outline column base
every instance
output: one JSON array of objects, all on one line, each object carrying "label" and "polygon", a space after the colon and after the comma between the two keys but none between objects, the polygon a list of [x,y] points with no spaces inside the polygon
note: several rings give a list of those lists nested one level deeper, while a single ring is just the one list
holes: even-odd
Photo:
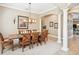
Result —
[{"label": "column base", "polygon": [[69,48],[67,48],[64,47],[60,49],[66,52],[70,51],[69,50]]}]

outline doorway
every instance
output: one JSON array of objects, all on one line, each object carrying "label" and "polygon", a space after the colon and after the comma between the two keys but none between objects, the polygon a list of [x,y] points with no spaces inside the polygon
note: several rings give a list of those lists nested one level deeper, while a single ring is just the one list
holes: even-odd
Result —
[{"label": "doorway", "polygon": [[71,23],[73,28],[70,30],[74,32],[71,33],[73,34],[73,38],[69,39],[69,49],[72,54],[78,54],[79,52],[79,13],[73,13],[69,14],[71,15],[71,20],[74,22]]}]

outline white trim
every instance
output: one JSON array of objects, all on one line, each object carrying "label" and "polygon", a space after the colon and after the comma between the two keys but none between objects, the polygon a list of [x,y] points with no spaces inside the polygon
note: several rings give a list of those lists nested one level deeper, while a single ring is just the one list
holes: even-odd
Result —
[{"label": "white trim", "polygon": [[[5,5],[1,4],[0,5],[0,6],[8,8],[14,9],[26,12],[30,13],[29,12],[29,10],[25,10],[18,8]],[[33,14],[39,14],[36,12],[32,11]]]},{"label": "white trim", "polygon": [[67,9],[63,9],[63,45],[62,50],[66,52],[69,50],[68,47],[68,28],[67,24],[68,26],[68,20],[67,22],[68,18],[67,20],[68,16],[67,18],[68,14],[67,11],[69,10]]},{"label": "white trim", "polygon": [[49,12],[49,11],[57,9],[57,7],[49,9],[48,9],[44,11],[40,12],[39,13],[39,14],[43,14]]},{"label": "white trim", "polygon": [[[29,10],[25,10],[18,8],[10,6],[4,5],[5,4],[0,4],[0,6],[1,6],[13,9],[19,10],[27,12],[29,12]],[[36,12],[32,10],[31,12],[35,14],[42,14],[55,9],[58,7],[54,7],[56,8],[51,8],[40,12]]]},{"label": "white trim", "polygon": [[40,29],[39,27],[41,33],[41,26],[42,28],[41,22],[42,22],[40,17],[40,27],[39,25]]},{"label": "white trim", "polygon": [[58,38],[57,42],[60,43],[61,43],[61,14],[59,14],[58,17]]}]

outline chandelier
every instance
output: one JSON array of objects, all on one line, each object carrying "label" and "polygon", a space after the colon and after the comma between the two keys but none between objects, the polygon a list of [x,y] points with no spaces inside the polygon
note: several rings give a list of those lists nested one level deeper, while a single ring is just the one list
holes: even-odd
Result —
[{"label": "chandelier", "polygon": [[36,23],[36,20],[31,17],[32,13],[31,15],[31,3],[29,3],[29,23]]}]

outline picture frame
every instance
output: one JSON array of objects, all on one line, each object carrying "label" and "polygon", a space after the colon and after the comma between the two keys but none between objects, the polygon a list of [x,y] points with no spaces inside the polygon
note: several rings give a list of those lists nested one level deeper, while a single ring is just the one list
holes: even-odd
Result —
[{"label": "picture frame", "polygon": [[53,21],[49,22],[49,26],[52,27],[53,27],[53,22],[51,22]]},{"label": "picture frame", "polygon": [[28,29],[28,22],[29,18],[25,16],[18,16],[18,29]]},{"label": "picture frame", "polygon": [[58,29],[58,23],[54,23],[54,29]]}]

